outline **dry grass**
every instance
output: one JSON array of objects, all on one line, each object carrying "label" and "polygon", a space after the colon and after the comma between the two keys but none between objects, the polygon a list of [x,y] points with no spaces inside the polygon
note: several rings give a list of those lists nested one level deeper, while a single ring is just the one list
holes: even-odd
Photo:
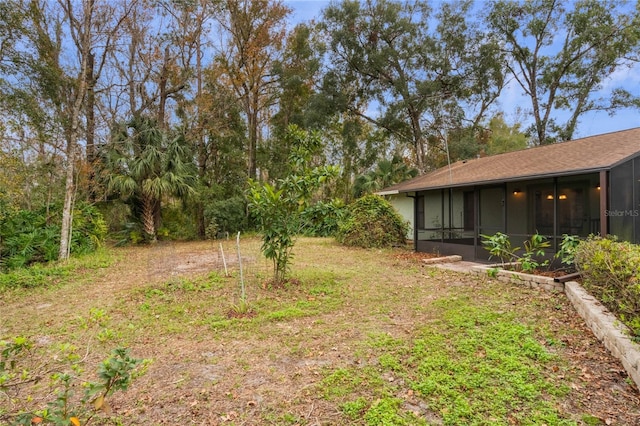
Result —
[{"label": "dry grass", "polygon": [[[433,398],[418,393],[410,384],[413,371],[408,357],[402,358],[427,333],[451,333],[442,319],[458,303],[507,317],[530,330],[543,349],[554,357],[539,368],[543,381],[566,391],[543,395],[566,424],[636,424],[640,416],[637,390],[630,385],[621,367],[589,333],[563,296],[528,290],[423,266],[416,257],[402,250],[363,250],[341,247],[329,239],[300,239],[296,245],[291,284],[281,288],[265,288],[271,266],[260,257],[258,239],[242,240],[243,267],[252,316],[228,315],[239,302],[239,285],[236,247],[233,241],[222,241],[231,277],[224,277],[218,242],[163,243],[156,246],[114,249],[115,262],[107,269],[85,270],[68,284],[50,288],[6,293],[0,296],[0,340],[20,335],[33,340],[42,355],[25,361],[32,365],[56,354],[62,342],[73,345],[81,355],[85,378],[90,378],[96,366],[116,345],[129,347],[133,356],[153,360],[146,374],[136,380],[127,392],[114,395],[111,401],[112,412],[101,421],[106,424],[235,424],[260,425],[375,424],[377,418],[350,415],[348,407],[360,397],[372,409],[387,391],[401,401],[399,420],[417,424],[447,424],[449,408],[440,406]],[[39,386],[0,396],[0,406],[12,411],[41,406],[52,397],[43,381]],[[515,412],[491,421],[476,420],[476,424],[530,424]],[[360,384],[357,390],[327,380],[342,371]],[[394,355],[402,365],[389,369],[380,360]],[[393,353],[379,341],[397,345]]]}]

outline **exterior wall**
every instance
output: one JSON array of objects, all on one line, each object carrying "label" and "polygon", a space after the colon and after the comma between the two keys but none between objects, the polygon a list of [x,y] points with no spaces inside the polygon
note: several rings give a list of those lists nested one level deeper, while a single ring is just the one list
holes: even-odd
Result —
[{"label": "exterior wall", "polygon": [[[439,190],[435,191],[431,191],[424,195],[424,224],[425,228],[440,228],[443,223],[443,214],[447,214],[443,210],[443,205],[442,192]],[[437,234],[429,233],[425,235],[420,235],[420,238],[423,237],[427,239],[437,238]]]},{"label": "exterior wall", "polygon": [[388,199],[392,206],[396,209],[403,219],[404,221],[409,223],[409,230],[407,234],[406,238],[413,241],[414,235],[414,198],[407,196],[407,194],[399,194],[397,195],[391,195]]},{"label": "exterior wall", "polygon": [[458,190],[452,192],[451,197],[450,227],[457,229],[463,229],[464,225],[464,215],[463,192]]}]

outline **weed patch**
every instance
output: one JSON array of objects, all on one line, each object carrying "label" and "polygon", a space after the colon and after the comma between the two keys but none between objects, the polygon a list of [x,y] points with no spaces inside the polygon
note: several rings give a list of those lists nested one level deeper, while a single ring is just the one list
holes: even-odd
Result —
[{"label": "weed patch", "polygon": [[46,264],[37,264],[27,267],[13,269],[7,272],[0,272],[0,294],[9,291],[17,291],[25,289],[32,289],[58,285],[63,285],[77,280],[77,277],[81,275],[88,276],[88,272],[95,271],[108,267],[114,261],[113,257],[109,251],[105,249],[101,249],[96,252],[75,257],[66,262],[54,262]]},{"label": "weed patch", "polygon": [[[364,416],[367,425],[391,424],[427,424],[417,422],[414,411],[406,407],[422,406],[447,425],[470,424],[505,424],[509,423],[569,425],[576,423],[560,414],[553,401],[568,394],[569,388],[546,376],[545,365],[552,362],[561,362],[540,343],[533,329],[517,321],[515,314],[496,311],[490,307],[478,305],[469,298],[440,299],[432,304],[437,320],[420,330],[414,338],[400,339],[383,334],[371,334],[364,344],[370,352],[378,354],[375,368],[352,368],[333,371],[324,380],[325,397],[344,400],[341,404],[344,415],[353,418],[356,414]],[[367,384],[364,396],[362,383]]]}]

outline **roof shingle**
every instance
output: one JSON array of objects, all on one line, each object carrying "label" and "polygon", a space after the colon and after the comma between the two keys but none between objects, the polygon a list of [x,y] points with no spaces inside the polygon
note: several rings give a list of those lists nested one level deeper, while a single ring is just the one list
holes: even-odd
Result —
[{"label": "roof shingle", "polygon": [[625,130],[512,152],[457,162],[396,185],[383,189],[379,194],[385,194],[481,184],[485,184],[525,179],[577,174],[606,170],[628,159],[640,154],[640,128]]}]

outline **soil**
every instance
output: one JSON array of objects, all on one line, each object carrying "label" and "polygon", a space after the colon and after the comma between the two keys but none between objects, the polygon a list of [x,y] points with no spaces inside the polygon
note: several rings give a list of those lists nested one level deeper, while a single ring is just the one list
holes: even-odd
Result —
[{"label": "soil", "polygon": [[[194,326],[189,334],[137,332],[130,343],[132,355],[153,360],[146,374],[137,379],[126,393],[116,393],[110,400],[110,410],[125,424],[269,425],[282,424],[324,425],[349,424],[339,412],[335,404],[323,398],[318,388],[324,369],[352,365],[360,361],[354,350],[369,330],[387,330],[390,335],[411,333],[421,319],[397,307],[387,315],[371,312],[369,305],[353,300],[336,312],[263,324],[259,334],[238,332],[231,338],[208,327]],[[154,246],[121,249],[119,261],[88,282],[14,297],[0,294],[0,339],[22,333],[34,335],[44,346],[62,337],[48,334],[48,330],[64,330],[64,324],[74,324],[79,314],[99,307],[109,312],[112,321],[128,321],[131,298],[144,287],[152,287],[171,279],[202,276],[214,271],[223,273],[224,269],[217,242],[161,243]],[[624,425],[640,424],[640,395],[620,364],[593,336],[567,301],[558,298],[555,310],[548,319],[549,326],[570,329],[557,350],[580,379],[570,381],[572,397],[567,399],[563,411],[577,415],[588,413],[603,424]],[[409,293],[419,286],[429,286],[425,299],[435,300],[453,287],[472,291],[479,278],[450,272],[438,272],[437,280],[432,279],[434,271],[420,264],[425,255],[402,251],[382,251],[371,253],[371,259],[386,267],[385,284]],[[260,284],[251,288],[253,300],[279,299],[286,292],[300,292],[299,298],[309,300],[314,296],[303,292],[302,285],[293,285],[283,289],[261,288],[267,280],[270,267],[259,256],[259,243],[257,239],[249,249],[245,247],[242,259],[247,275],[261,277]],[[301,268],[323,261],[323,256],[331,256],[332,264],[324,267],[348,277],[348,271],[367,266],[351,263],[348,249],[327,244],[319,248],[312,246],[310,254],[300,253],[294,263]],[[78,346],[86,348],[86,364],[98,363],[104,357],[97,342],[79,338]],[[233,245],[225,241],[227,268],[237,268]],[[530,298],[554,298],[551,294],[524,291],[523,302]],[[291,413],[292,421],[281,413]]]}]

